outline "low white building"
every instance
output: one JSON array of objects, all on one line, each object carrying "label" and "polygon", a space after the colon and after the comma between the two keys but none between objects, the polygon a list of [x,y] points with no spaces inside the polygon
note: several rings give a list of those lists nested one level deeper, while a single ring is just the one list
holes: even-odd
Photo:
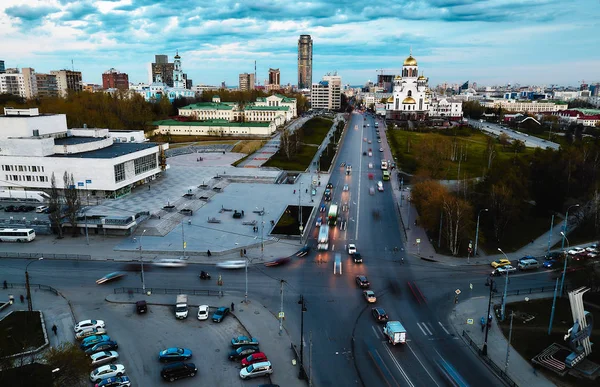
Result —
[{"label": "low white building", "polygon": [[297,117],[297,99],[278,94],[274,94],[267,97],[258,97],[255,102],[253,106],[261,106],[278,107],[282,106],[284,107],[288,107],[286,119],[287,120]]},{"label": "low white building", "polygon": [[37,108],[27,109],[18,109],[4,108],[4,115],[0,115],[0,162],[2,186],[10,190],[30,190],[47,191],[51,188],[50,177],[54,174],[58,188],[63,189],[63,176],[65,172],[73,175],[77,190],[88,191],[83,195],[95,197],[117,197],[129,192],[136,186],[153,180],[168,168],[164,152],[169,145],[145,142],[129,142],[116,141],[107,129],[68,129],[65,114],[40,114]]},{"label": "low white building", "polygon": [[566,103],[544,102],[500,99],[493,100],[484,100],[480,101],[481,107],[497,109],[499,107],[506,111],[515,112],[540,113],[549,112],[554,112],[568,109],[568,104]]},{"label": "low white building", "polygon": [[462,108],[462,101],[456,99],[450,98],[442,98],[438,99],[433,99],[429,106],[429,118],[446,118],[455,121],[462,119],[463,115]]},{"label": "low white building", "polygon": [[187,135],[204,136],[235,137],[268,137],[276,131],[277,127],[274,121],[268,122],[232,122],[223,119],[219,120],[198,121],[186,122],[172,120],[163,120],[152,123],[157,126],[153,133],[158,134]]},{"label": "low white building", "polygon": [[179,116],[189,117],[197,121],[216,120],[236,121],[242,116],[242,114],[237,103],[229,102],[220,102],[220,98],[217,96],[213,96],[212,102],[201,102],[188,105],[178,109]]},{"label": "low white building", "polygon": [[0,73],[0,94],[10,94],[19,96],[25,98],[27,97],[26,89],[25,84],[25,79],[23,74],[16,71],[8,71],[8,69],[6,73]]}]

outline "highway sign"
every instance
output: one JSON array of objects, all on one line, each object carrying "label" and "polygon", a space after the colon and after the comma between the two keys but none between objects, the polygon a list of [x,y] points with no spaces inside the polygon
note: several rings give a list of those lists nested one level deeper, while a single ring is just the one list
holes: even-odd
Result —
[{"label": "highway sign", "polygon": [[456,295],[459,295],[461,293],[460,289],[456,289],[455,292]]},{"label": "highway sign", "polygon": [[278,314],[278,318],[284,318],[284,312],[279,312]]},{"label": "highway sign", "polygon": [[470,319],[467,319],[467,324],[471,324],[470,325],[474,324],[474,320],[472,318],[468,318]]}]

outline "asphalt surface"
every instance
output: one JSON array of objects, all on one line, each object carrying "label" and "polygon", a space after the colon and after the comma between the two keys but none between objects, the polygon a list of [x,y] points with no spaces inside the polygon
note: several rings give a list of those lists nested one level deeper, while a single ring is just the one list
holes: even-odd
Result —
[{"label": "asphalt surface", "polygon": [[523,133],[494,123],[482,122],[472,119],[466,119],[469,124],[475,127],[499,137],[500,133],[504,133],[513,139],[516,139],[524,142],[526,147],[548,148],[556,150],[560,148],[559,144]]}]

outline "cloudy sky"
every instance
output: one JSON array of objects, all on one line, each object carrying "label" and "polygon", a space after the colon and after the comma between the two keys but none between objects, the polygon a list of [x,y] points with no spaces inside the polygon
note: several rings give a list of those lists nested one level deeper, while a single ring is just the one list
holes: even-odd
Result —
[{"label": "cloudy sky", "polygon": [[127,73],[131,82],[147,82],[147,63],[152,62],[155,54],[167,54],[171,60],[177,49],[182,57],[184,70],[195,83],[237,85],[239,72],[253,72],[256,59],[258,78],[262,85],[270,67],[281,69],[281,82],[297,84],[297,42],[300,34],[310,34],[314,40],[313,63],[313,82],[328,72],[338,71],[345,83],[356,85],[375,79],[379,69],[396,74],[411,49],[432,86],[443,82],[460,83],[468,80],[487,85],[508,83],[577,85],[581,81],[600,81],[600,0],[392,0],[184,0],[0,0],[0,59],[5,61],[7,67],[33,67],[39,72],[71,67],[71,59],[87,83],[101,83],[101,73],[112,67]]}]

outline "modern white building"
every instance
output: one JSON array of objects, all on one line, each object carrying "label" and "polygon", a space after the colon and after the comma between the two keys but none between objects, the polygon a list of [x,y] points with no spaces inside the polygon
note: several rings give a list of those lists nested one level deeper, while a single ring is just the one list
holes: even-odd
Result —
[{"label": "modern white building", "polygon": [[430,118],[437,118],[448,119],[452,121],[456,121],[462,119],[463,115],[462,108],[462,101],[452,98],[433,98],[429,106],[429,114],[428,112]]},{"label": "modern white building", "polygon": [[263,106],[278,107],[282,106],[284,107],[288,107],[288,120],[292,118],[297,117],[297,101],[295,98],[287,97],[283,95],[279,94],[274,94],[267,97],[258,97],[255,101],[254,106]]},{"label": "modern white building", "polygon": [[482,107],[495,109],[500,108],[505,111],[512,112],[543,113],[546,112],[554,112],[568,109],[568,103],[543,102],[507,99],[495,99],[493,100],[485,100],[479,101]]},{"label": "modern white building", "polygon": [[0,73],[0,94],[8,94],[17,95],[21,97],[26,98],[26,92],[24,76],[21,72],[20,74],[17,69],[7,69],[5,73]]},{"label": "modern white building", "polygon": [[40,114],[37,108],[25,109],[4,108],[4,115],[0,115],[0,179],[4,188],[10,190],[29,190],[46,191],[51,188],[50,177],[54,174],[58,188],[63,189],[63,176],[65,172],[73,176],[78,190],[85,191],[82,195],[97,197],[118,197],[131,191],[133,187],[143,184],[155,179],[168,168],[164,151],[168,148],[168,144],[131,141],[132,137],[139,140],[139,134],[127,135],[128,142],[114,140],[123,137],[122,133],[111,135],[108,129],[68,129],[65,114]]},{"label": "modern white building", "polygon": [[311,89],[310,100],[311,108],[316,109],[324,109],[335,110],[341,108],[341,89],[342,81],[341,76],[326,74],[319,83],[313,83]]},{"label": "modern white building", "polygon": [[152,123],[157,126],[153,133],[154,134],[191,135],[198,136],[237,137],[268,137],[275,133],[277,128],[274,121],[268,122],[232,122],[222,119],[214,119],[214,120],[186,122],[174,120],[163,120]]},{"label": "modern white building", "polygon": [[386,118],[394,120],[423,120],[428,116],[431,97],[431,92],[428,86],[428,78],[419,74],[418,63],[411,53],[404,61],[401,75],[396,75],[393,84],[393,96],[388,99],[387,106]]}]

